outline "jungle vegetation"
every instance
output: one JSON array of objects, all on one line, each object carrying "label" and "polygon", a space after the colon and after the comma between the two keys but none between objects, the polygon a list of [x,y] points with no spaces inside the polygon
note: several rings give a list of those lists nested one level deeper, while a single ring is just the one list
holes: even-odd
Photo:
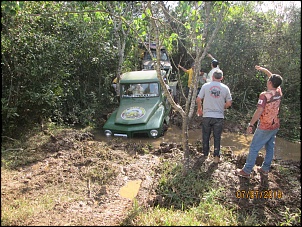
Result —
[{"label": "jungle vegetation", "polygon": [[[210,60],[205,55],[207,51],[220,61],[220,67],[224,73],[224,83],[230,87],[233,99],[232,108],[227,112],[226,119],[244,124],[248,123],[255,110],[258,96],[266,87],[266,76],[255,70],[255,65],[261,65],[282,76],[284,80],[282,86],[284,96],[280,111],[281,127],[278,135],[293,141],[300,141],[301,118],[300,103],[301,67],[301,9],[291,5],[279,11],[275,9],[264,12],[258,9],[262,3],[257,1],[235,2],[210,2],[211,11],[206,18],[208,10],[203,2],[176,2],[172,5],[167,2],[153,2],[149,5],[143,1],[112,2],[104,1],[1,1],[1,29],[2,107],[2,135],[13,138],[18,138],[34,128],[50,121],[59,124],[76,124],[100,128],[104,122],[104,117],[118,106],[118,101],[111,84],[115,77],[126,71],[139,70],[138,43],[143,40],[153,39],[152,13],[156,13],[160,31],[158,37],[167,48],[173,63],[173,71],[180,81],[185,82],[177,67],[178,63],[188,68],[199,56],[200,67],[210,71]],[[219,28],[212,39],[204,33],[205,29],[211,35],[217,26],[222,6],[224,10]],[[197,55],[201,47],[204,56]],[[198,40],[202,40],[202,44],[196,48]],[[191,34],[193,27],[195,36],[193,40]]]}]

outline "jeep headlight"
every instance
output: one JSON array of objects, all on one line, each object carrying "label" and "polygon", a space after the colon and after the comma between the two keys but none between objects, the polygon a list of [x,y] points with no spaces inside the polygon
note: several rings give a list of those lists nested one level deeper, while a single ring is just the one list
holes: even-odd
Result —
[{"label": "jeep headlight", "polygon": [[109,137],[112,135],[112,132],[109,130],[105,130],[105,134],[108,138]]},{"label": "jeep headlight", "polygon": [[152,137],[157,137],[158,133],[158,131],[156,130],[151,130],[150,133]]}]

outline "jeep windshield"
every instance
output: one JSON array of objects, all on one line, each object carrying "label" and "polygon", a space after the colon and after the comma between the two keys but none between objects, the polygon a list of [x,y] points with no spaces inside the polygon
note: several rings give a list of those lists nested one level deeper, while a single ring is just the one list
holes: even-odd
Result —
[{"label": "jeep windshield", "polygon": [[158,83],[154,83],[154,82],[152,83],[139,83],[125,84],[121,84],[122,98],[137,97],[158,97],[159,95],[159,87]]},{"label": "jeep windshield", "polygon": [[[168,61],[168,57],[166,53],[166,51],[165,53],[162,49],[161,51],[160,60],[164,61]],[[150,52],[145,52],[144,60],[152,60],[152,58],[149,53]],[[157,55],[156,54],[156,50],[151,50],[153,56],[155,59]]]}]

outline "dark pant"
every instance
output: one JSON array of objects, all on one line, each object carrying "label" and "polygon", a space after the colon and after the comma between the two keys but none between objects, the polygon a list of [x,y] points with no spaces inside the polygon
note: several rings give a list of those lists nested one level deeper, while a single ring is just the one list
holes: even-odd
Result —
[{"label": "dark pant", "polygon": [[203,148],[203,152],[205,156],[208,156],[209,154],[209,147],[210,137],[212,129],[213,129],[214,143],[214,152],[213,156],[215,157],[216,156],[220,157],[220,145],[221,137],[223,126],[224,119],[222,118],[216,118],[204,117],[202,121],[202,128]]},{"label": "dark pant", "polygon": [[185,90],[185,96],[188,97],[189,91],[189,87],[186,87]]},{"label": "dark pant", "polygon": [[197,97],[201,89],[201,87],[199,88],[197,88]]}]

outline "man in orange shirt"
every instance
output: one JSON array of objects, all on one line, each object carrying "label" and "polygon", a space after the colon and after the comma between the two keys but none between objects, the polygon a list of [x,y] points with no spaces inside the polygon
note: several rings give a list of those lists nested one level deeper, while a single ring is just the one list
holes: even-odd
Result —
[{"label": "man in orange shirt", "polygon": [[259,96],[256,110],[247,128],[247,133],[253,134],[254,125],[258,120],[258,124],[253,136],[246,162],[243,168],[236,170],[237,175],[241,177],[249,178],[256,161],[259,152],[262,147],[265,146],[266,152],[265,158],[263,162],[261,167],[258,168],[258,172],[262,174],[267,175],[270,169],[270,168],[274,153],[275,139],[280,126],[280,121],[278,116],[282,95],[281,86],[283,79],[279,74],[273,74],[265,68],[256,65],[255,68],[265,73],[269,77],[267,81],[267,91],[262,92]]}]

